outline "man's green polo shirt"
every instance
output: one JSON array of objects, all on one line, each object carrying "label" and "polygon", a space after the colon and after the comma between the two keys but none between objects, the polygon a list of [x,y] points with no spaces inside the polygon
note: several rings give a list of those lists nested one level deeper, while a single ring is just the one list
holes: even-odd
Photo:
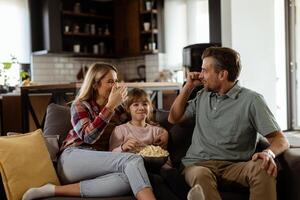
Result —
[{"label": "man's green polo shirt", "polygon": [[280,128],[270,110],[267,106],[262,96],[255,92],[240,86],[237,82],[224,96],[220,96],[216,93],[208,92],[204,90],[199,91],[196,98],[188,102],[188,105],[184,114],[187,117],[196,117],[196,121],[191,144],[185,156],[182,161],[184,165],[189,165],[199,161],[210,160],[217,160],[244,161],[249,160],[255,151],[256,146],[257,132],[264,136],[275,131],[279,131]]}]

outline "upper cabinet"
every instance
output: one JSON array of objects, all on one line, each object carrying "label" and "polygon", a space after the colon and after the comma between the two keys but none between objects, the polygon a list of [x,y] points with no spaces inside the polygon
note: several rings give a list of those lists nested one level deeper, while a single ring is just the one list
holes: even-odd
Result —
[{"label": "upper cabinet", "polygon": [[156,53],[164,50],[163,43],[163,25],[162,21],[163,5],[163,0],[67,0],[29,0],[29,4],[31,21],[32,47],[32,52],[53,53],[62,53],[74,56],[113,57],[136,56],[146,53]]},{"label": "upper cabinet", "polygon": [[113,1],[80,0],[82,1],[66,0],[61,0],[61,30],[60,34],[62,35],[62,48],[63,52],[71,52],[86,55],[84,54],[92,55],[109,56],[113,55],[114,51],[114,41],[113,18]]},{"label": "upper cabinet", "polygon": [[163,38],[163,15],[162,17],[163,9],[163,1],[157,0],[140,0],[140,40],[141,44],[140,48],[142,53],[155,53],[164,51]]},{"label": "upper cabinet", "polygon": [[139,0],[116,0],[114,6],[115,36],[116,46],[115,44],[116,54],[122,56],[135,56],[140,55],[140,37],[139,32],[140,34],[139,23]]}]

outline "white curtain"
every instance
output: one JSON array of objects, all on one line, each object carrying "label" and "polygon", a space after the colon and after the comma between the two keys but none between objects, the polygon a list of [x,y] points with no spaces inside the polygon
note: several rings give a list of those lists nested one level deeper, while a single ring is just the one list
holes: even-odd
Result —
[{"label": "white curtain", "polygon": [[0,20],[0,62],[10,61],[11,57],[10,55],[14,55],[20,63],[30,63],[30,30],[29,17],[28,4],[27,0],[0,0],[0,11],[1,15]]},{"label": "white curtain", "polygon": [[183,47],[191,44],[200,43],[209,43],[209,25],[208,4],[208,0],[165,0],[165,41],[166,49],[165,64],[167,69],[176,70],[181,69],[182,65],[182,53]]}]

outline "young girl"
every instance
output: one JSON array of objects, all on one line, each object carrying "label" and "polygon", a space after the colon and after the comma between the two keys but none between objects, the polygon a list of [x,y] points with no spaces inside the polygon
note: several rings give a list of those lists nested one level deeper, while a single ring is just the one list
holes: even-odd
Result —
[{"label": "young girl", "polygon": [[168,140],[168,134],[166,130],[161,127],[155,126],[149,123],[153,108],[152,108],[150,99],[147,93],[143,89],[135,88],[128,92],[128,98],[125,104],[125,109],[131,115],[131,120],[125,124],[116,127],[112,133],[110,139],[110,150],[116,152],[131,152],[136,153],[140,151],[142,147],[144,147],[147,145],[154,145],[159,146],[166,149]]}]

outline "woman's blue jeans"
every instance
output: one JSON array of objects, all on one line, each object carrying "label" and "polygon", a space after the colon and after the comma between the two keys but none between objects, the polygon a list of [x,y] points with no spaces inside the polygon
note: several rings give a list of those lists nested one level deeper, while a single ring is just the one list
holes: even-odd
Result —
[{"label": "woman's blue jeans", "polygon": [[107,152],[103,151],[96,151],[84,148],[76,147],[69,147],[62,153],[58,160],[58,174],[62,183],[67,184],[79,182],[80,184],[80,192],[82,197],[101,197],[118,196],[128,194],[132,191],[136,195],[142,188],[151,187],[144,165],[143,160],[140,156],[134,154],[128,153]]}]

